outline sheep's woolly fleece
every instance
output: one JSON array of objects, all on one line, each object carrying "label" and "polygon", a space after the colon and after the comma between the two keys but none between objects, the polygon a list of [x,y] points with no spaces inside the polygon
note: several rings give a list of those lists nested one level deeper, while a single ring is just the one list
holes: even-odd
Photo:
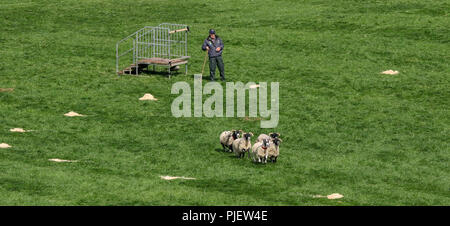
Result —
[{"label": "sheep's woolly fleece", "polygon": [[150,100],[154,101],[158,100],[151,94],[147,93],[142,97],[138,99],[141,100]]},{"label": "sheep's woolly fleece", "polygon": [[84,116],[84,115],[71,111],[65,114],[64,115],[69,117]]},{"label": "sheep's woolly fleece", "polygon": [[16,132],[23,133],[33,131],[31,130],[25,130],[22,128],[14,128],[9,130],[11,131],[9,132]]},{"label": "sheep's woolly fleece", "polygon": [[5,143],[1,143],[0,146],[0,148],[10,148],[13,147]]},{"label": "sheep's woolly fleece", "polygon": [[180,177],[176,176],[161,176],[160,175],[161,179],[167,180],[182,179],[190,180],[194,180],[197,178],[183,177],[185,176]]},{"label": "sheep's woolly fleece", "polygon": [[322,198],[335,199],[339,199],[344,197],[344,196],[338,193],[335,193],[331,194],[327,196],[318,195],[312,196],[315,198]]},{"label": "sheep's woolly fleece", "polygon": [[66,160],[60,159],[54,158],[56,159],[49,159],[49,161],[58,162],[77,162],[77,160]]},{"label": "sheep's woolly fleece", "polygon": [[386,74],[393,75],[399,74],[399,71],[389,70],[381,72],[382,74]]}]

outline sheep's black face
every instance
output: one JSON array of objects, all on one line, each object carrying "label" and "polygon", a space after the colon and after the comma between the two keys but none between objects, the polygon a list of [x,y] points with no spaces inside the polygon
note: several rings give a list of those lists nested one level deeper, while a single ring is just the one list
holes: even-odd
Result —
[{"label": "sheep's black face", "polygon": [[273,140],[274,139],[278,137],[279,137],[280,134],[278,133],[271,133],[270,136]]},{"label": "sheep's black face", "polygon": [[234,131],[232,135],[233,139],[238,139],[240,135],[240,132],[238,131]]},{"label": "sheep's black face", "polygon": [[250,140],[250,139],[252,135],[251,133],[245,133],[244,136],[245,140]]},{"label": "sheep's black face", "polygon": [[273,143],[277,146],[279,146],[281,143],[281,139],[277,138],[276,137],[273,141]]}]

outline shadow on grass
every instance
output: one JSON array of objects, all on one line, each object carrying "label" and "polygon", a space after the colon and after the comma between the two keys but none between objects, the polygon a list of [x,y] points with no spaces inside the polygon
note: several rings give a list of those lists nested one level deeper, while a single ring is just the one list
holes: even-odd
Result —
[{"label": "shadow on grass", "polygon": [[205,180],[199,181],[195,181],[193,180],[188,183],[183,184],[184,186],[191,187],[197,189],[207,190],[209,192],[213,192],[220,193],[232,196],[232,197],[239,193],[239,195],[244,195],[256,200],[264,198],[266,200],[270,200],[270,201],[285,205],[298,205],[299,202],[291,195],[286,195],[282,197],[278,196],[279,192],[276,187],[269,181],[260,181],[256,184],[247,178],[232,178],[228,177],[226,178],[213,178]]},{"label": "shadow on grass", "polygon": [[239,158],[239,157],[234,154],[227,157],[230,157],[228,158],[241,159],[250,160],[247,156]]},{"label": "shadow on grass", "polygon": [[[147,71],[147,69],[143,69],[138,71],[138,76],[142,75],[145,76],[151,76],[155,75],[169,78],[169,74],[168,71],[157,70],[153,71],[153,70],[149,68]],[[184,75],[184,71],[180,70],[175,70],[177,71],[172,71],[170,75],[171,77],[175,76]],[[132,71],[131,74],[124,74],[122,75],[127,75],[136,76],[135,71]]]},{"label": "shadow on grass", "polygon": [[220,148],[216,148],[215,150],[216,152],[220,152],[227,153],[227,151],[224,151],[224,150]]}]

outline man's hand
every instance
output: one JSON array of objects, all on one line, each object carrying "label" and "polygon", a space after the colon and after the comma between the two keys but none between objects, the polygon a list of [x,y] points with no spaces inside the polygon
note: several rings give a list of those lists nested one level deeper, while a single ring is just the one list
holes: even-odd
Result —
[{"label": "man's hand", "polygon": [[218,53],[220,51],[220,47],[217,47],[216,50]]},{"label": "man's hand", "polygon": [[210,48],[207,46],[206,49],[208,52]]}]

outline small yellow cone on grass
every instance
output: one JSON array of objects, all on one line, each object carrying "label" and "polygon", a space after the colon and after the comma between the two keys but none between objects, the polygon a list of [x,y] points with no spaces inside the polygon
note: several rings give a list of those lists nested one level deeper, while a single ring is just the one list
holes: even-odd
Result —
[{"label": "small yellow cone on grass", "polygon": [[5,143],[1,143],[0,146],[0,148],[10,148],[13,146],[9,146],[11,145]]},{"label": "small yellow cone on grass", "polygon": [[68,117],[75,117],[84,116],[84,115],[71,111],[65,114],[64,115]]},{"label": "small yellow cone on grass", "polygon": [[381,72],[382,74],[386,74],[393,75],[399,74],[399,71],[392,70],[389,70]]},{"label": "small yellow cone on grass", "polygon": [[142,97],[138,99],[141,100],[150,100],[154,101],[158,100],[151,94],[147,93]]},{"label": "small yellow cone on grass", "polygon": [[11,131],[9,132],[17,132],[22,133],[29,132],[32,130],[25,130],[22,128],[14,128],[9,130]]},{"label": "small yellow cone on grass", "polygon": [[0,92],[10,92],[14,91],[14,88],[0,88]]},{"label": "small yellow cone on grass", "polygon": [[191,180],[195,180],[196,178],[185,177],[183,176],[184,177],[172,176],[161,176],[160,175],[161,179],[167,180],[182,179]]},{"label": "small yellow cone on grass", "polygon": [[56,159],[49,159],[49,161],[58,162],[77,162],[77,160],[66,160],[60,159],[54,158]]},{"label": "small yellow cone on grass", "polygon": [[326,197],[329,199],[339,199],[344,197],[344,196],[338,193],[334,193],[329,195]]},{"label": "small yellow cone on grass", "polygon": [[339,199],[344,197],[344,196],[338,193],[334,193],[326,196],[319,195],[315,195],[312,197],[317,198],[322,198],[335,199]]}]

